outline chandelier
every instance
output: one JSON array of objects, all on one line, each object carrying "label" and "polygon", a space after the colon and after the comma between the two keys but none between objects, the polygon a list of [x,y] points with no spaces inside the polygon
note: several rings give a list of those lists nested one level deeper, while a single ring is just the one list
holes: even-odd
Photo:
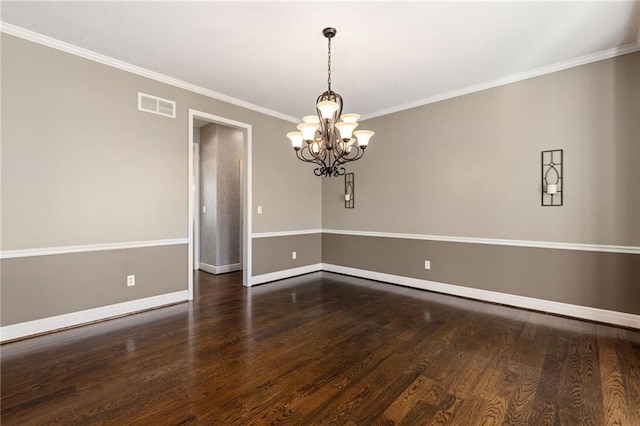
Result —
[{"label": "chandelier", "polygon": [[342,114],[343,104],[342,96],[331,90],[331,40],[336,34],[336,28],[325,28],[322,33],[328,40],[328,89],[317,98],[316,105],[317,114],[303,117],[303,122],[297,126],[299,131],[290,132],[286,134],[290,140],[298,158],[303,161],[315,164],[314,175],[327,177],[344,175],[346,171],[343,165],[348,162],[355,161],[362,157],[374,132],[367,130],[354,130],[358,125],[357,121],[361,116],[357,114]]}]

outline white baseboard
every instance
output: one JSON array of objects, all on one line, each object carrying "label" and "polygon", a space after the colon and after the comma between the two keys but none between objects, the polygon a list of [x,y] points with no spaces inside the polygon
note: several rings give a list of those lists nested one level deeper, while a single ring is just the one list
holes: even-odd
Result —
[{"label": "white baseboard", "polygon": [[123,315],[159,307],[180,302],[187,301],[189,296],[188,290],[185,290],[176,292],[129,301],[115,304],[46,318],[0,327],[0,342],[21,338],[32,335],[48,332]]},{"label": "white baseboard", "polygon": [[238,263],[226,265],[216,266],[201,262],[199,264],[199,269],[209,273],[216,274],[220,274],[242,270],[242,264]]},{"label": "white baseboard", "polygon": [[264,274],[251,277],[251,285],[255,285],[264,283],[288,278],[299,275],[315,272],[322,270],[322,264],[318,263],[301,267]]},{"label": "white baseboard", "polygon": [[640,329],[640,315],[614,311],[541,299],[491,291],[412,278],[335,265],[323,263],[320,268],[325,271],[338,273],[411,287],[452,295],[528,309],[617,325]]}]

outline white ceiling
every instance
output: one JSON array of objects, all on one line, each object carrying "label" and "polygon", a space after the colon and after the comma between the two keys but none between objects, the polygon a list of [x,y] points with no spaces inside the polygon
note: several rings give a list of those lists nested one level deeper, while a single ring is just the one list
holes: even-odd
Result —
[{"label": "white ceiling", "polygon": [[2,21],[58,40],[293,117],[314,113],[315,98],[326,89],[326,40],[321,33],[322,27],[333,26],[339,31],[332,42],[332,88],[345,98],[345,112],[356,112],[371,117],[482,87],[580,63],[582,57],[602,57],[639,49],[640,2],[511,2],[252,2],[20,2],[2,1]]}]

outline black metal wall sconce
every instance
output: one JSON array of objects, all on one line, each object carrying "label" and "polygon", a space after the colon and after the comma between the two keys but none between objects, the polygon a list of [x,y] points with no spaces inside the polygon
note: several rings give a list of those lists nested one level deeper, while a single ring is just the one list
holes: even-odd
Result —
[{"label": "black metal wall sconce", "polygon": [[552,150],[542,151],[541,156],[541,181],[542,185],[541,206],[563,206],[563,149],[557,150]]},{"label": "black metal wall sconce", "polygon": [[345,173],[345,193],[344,197],[345,203],[345,208],[354,208],[354,173]]}]

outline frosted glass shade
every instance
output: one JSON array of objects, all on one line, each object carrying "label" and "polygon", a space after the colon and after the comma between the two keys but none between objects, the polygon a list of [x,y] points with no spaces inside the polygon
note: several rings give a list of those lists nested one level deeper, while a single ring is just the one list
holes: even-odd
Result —
[{"label": "frosted glass shade", "polygon": [[360,116],[359,114],[350,113],[348,114],[342,114],[341,116],[341,120],[348,123],[356,123]]},{"label": "frosted glass shade", "polygon": [[305,116],[302,118],[303,122],[308,123],[312,123],[319,124],[320,120],[318,116],[316,115],[307,115],[309,116]]},{"label": "frosted glass shade", "polygon": [[369,141],[371,137],[375,134],[375,132],[366,130],[361,130],[353,132],[356,138],[357,138],[357,142],[360,147],[364,147],[368,146]]},{"label": "frosted glass shade", "polygon": [[321,115],[324,120],[330,120],[335,112],[339,110],[339,104],[335,102],[331,101],[322,101],[317,103],[317,107],[320,111]]},{"label": "frosted glass shade", "polygon": [[315,137],[315,133],[319,126],[319,125],[320,124],[316,123],[304,122],[306,123],[299,124],[297,127],[302,133],[304,139],[307,140],[313,140]]},{"label": "frosted glass shade", "polygon": [[302,147],[303,139],[303,134],[300,132],[293,131],[295,132],[290,132],[286,135],[290,140],[293,148],[295,149],[299,149]]},{"label": "frosted glass shade", "polygon": [[352,122],[340,122],[335,125],[335,126],[340,132],[341,139],[351,139],[353,132],[353,131],[358,125],[358,123]]}]

